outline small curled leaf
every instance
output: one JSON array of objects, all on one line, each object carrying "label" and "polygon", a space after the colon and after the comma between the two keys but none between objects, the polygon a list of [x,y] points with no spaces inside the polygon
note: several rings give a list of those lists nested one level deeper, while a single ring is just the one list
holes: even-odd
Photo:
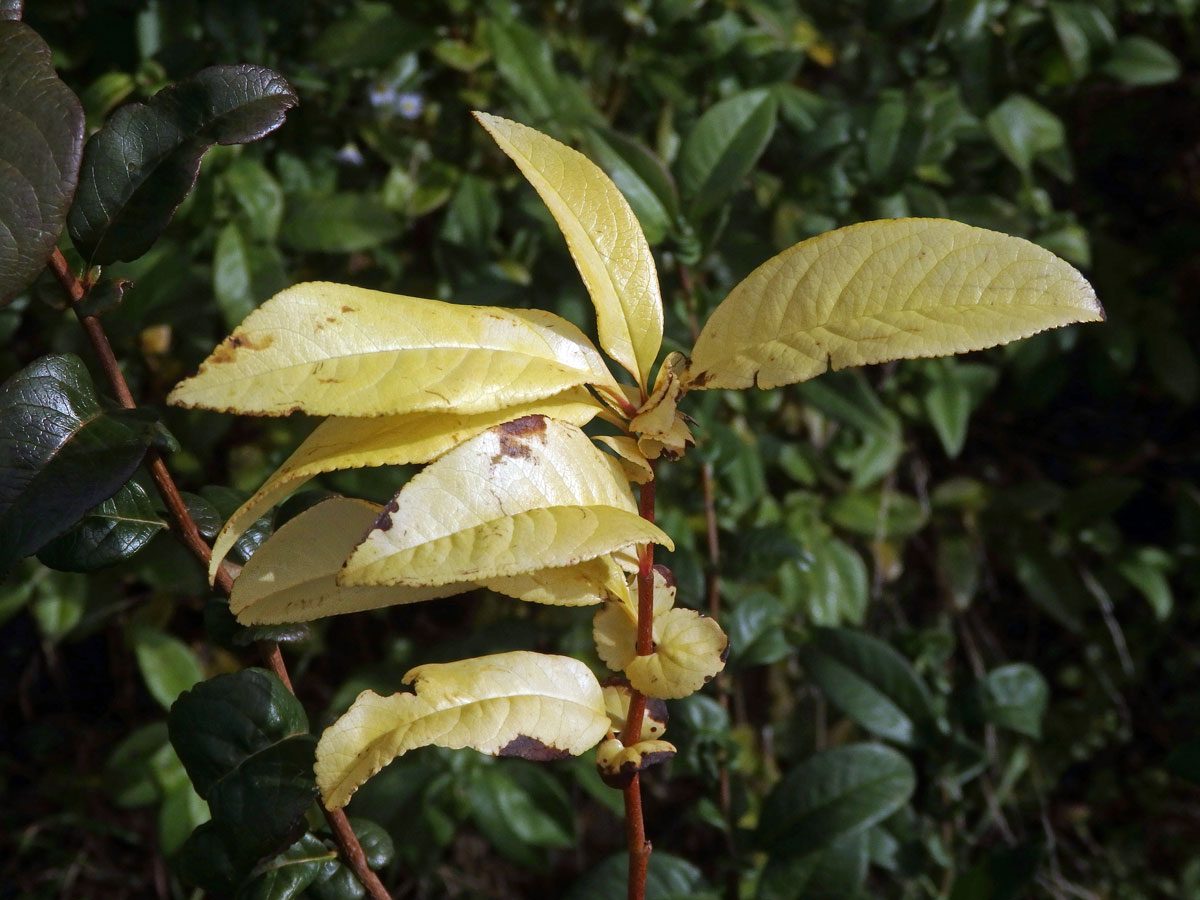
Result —
[{"label": "small curled leaf", "polygon": [[677,753],[676,748],[670,742],[659,740],[644,740],[627,747],[619,739],[611,738],[602,742],[597,749],[596,762],[601,779],[609,786],[620,789],[631,783],[634,776],[652,766],[669,760]]}]

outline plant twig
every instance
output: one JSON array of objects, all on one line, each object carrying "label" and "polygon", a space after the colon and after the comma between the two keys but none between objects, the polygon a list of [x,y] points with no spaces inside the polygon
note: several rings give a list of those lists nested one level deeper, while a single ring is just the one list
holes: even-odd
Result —
[{"label": "plant twig", "polygon": [[[146,457],[148,468],[167,508],[172,530],[203,567],[207,567],[212,552],[201,535],[182,498],[169,471],[157,451],[150,449]],[[342,810],[328,810],[321,806],[340,851],[354,873],[373,900],[391,900],[389,892],[368,865],[364,851]],[[133,409],[136,405],[102,324],[97,318],[80,314],[76,311],[80,322],[97,356],[114,394],[123,407]],[[85,286],[75,275],[60,250],[55,248],[48,264],[73,306],[82,300],[86,294]],[[294,693],[290,677],[278,645],[272,641],[260,641],[258,647],[264,661],[274,674]],[[227,568],[222,565],[217,574],[216,585],[223,594],[229,596],[233,580]]]},{"label": "plant twig", "polygon": [[[646,839],[640,789],[640,776],[636,773],[628,786],[623,788],[626,831],[629,859],[628,900],[644,900],[645,888],[651,845]],[[648,542],[640,552],[637,578],[638,594],[638,620],[636,648],[638,655],[645,656],[654,653],[653,628],[654,585],[654,544]],[[631,701],[621,739],[627,747],[640,740],[646,704],[646,697],[635,689],[631,694]],[[655,463],[651,460],[651,479],[641,486],[639,496],[639,514],[650,523],[655,521],[655,482],[653,478]]]}]

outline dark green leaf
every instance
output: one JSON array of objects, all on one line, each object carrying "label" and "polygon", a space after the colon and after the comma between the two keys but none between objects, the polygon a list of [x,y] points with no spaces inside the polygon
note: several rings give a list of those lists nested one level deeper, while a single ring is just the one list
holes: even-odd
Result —
[{"label": "dark green leaf", "polygon": [[77,356],[45,356],[21,370],[0,386],[0,572],[21,558],[36,551],[76,523],[86,511],[115,493],[130,477],[144,455],[149,437],[145,415],[123,410],[104,412],[98,402],[90,376]]},{"label": "dark green leaf", "polygon": [[235,198],[248,225],[250,234],[258,240],[273,241],[278,233],[284,209],[284,196],[280,185],[263,164],[252,158],[243,156],[230,165],[222,175],[224,183]]},{"label": "dark green leaf", "polygon": [[880,736],[908,745],[920,744],[936,727],[936,715],[931,694],[907,660],[890,646],[871,635],[848,629],[822,629],[815,630],[811,641],[799,649],[800,659],[812,679],[831,703],[859,725]]},{"label": "dark green leaf", "polygon": [[1110,76],[1126,84],[1136,86],[1149,86],[1169,83],[1179,78],[1182,69],[1179,61],[1167,48],[1140,34],[1121,39],[1102,70]]},{"label": "dark green leaf", "polygon": [[249,756],[238,766],[213,784],[207,796],[214,820],[234,838],[241,853],[250,859],[258,859],[276,853],[296,840],[304,830],[304,814],[317,795],[313,772],[316,737],[306,734],[288,737]]},{"label": "dark green leaf", "polygon": [[847,900],[856,896],[865,882],[868,862],[869,831],[865,830],[841,836],[825,848],[802,856],[785,858],[772,857],[765,867],[759,884],[757,900]]},{"label": "dark green leaf", "polygon": [[123,485],[117,493],[84,515],[81,522],[65,534],[45,545],[38,553],[38,560],[52,568],[69,571],[88,572],[118,563],[134,555],[160,531],[167,527],[152,506],[144,489],[134,480]]},{"label": "dark green leaf", "polygon": [[754,167],[774,132],[778,104],[773,90],[765,87],[741,93],[715,104],[702,115],[684,139],[678,162],[680,186],[693,218],[698,218],[715,208],[738,187],[742,180]]},{"label": "dark green leaf", "polygon": [[374,871],[380,870],[391,862],[395,855],[394,843],[387,830],[375,822],[361,817],[350,817],[349,822],[363,850],[369,868]]},{"label": "dark green leaf", "polygon": [[146,103],[133,103],[120,108],[88,142],[84,150],[79,189],[67,222],[76,247],[92,264],[135,259],[154,243],[194,184],[203,154],[214,144],[240,144],[257,140],[280,126],[287,111],[298,103],[295,93],[279,74],[256,65],[213,66],[159,92]]},{"label": "dark green leaf", "polygon": [[886,817],[905,804],[915,791],[916,775],[907,758],[890,748],[875,744],[857,744],[822,751],[786,774],[765,800],[758,830],[759,844],[774,856],[802,855],[828,846],[841,836],[863,830]]},{"label": "dark green leaf", "polygon": [[530,795],[499,766],[487,766],[479,770],[469,792],[472,818],[480,830],[503,855],[529,868],[535,868],[541,864],[544,852],[537,848],[570,846],[573,842],[573,834],[536,804]]},{"label": "dark green leaf", "polygon": [[0,130],[0,227],[0,306],[4,306],[31,283],[45,266],[61,234],[78,176],[84,136],[84,113],[78,98],[56,75],[49,48],[33,29],[19,21],[20,3],[6,9],[7,15],[0,17],[0,119],[5,125]]},{"label": "dark green leaf", "polygon": [[770,664],[787,656],[791,649],[782,628],[786,615],[786,608],[777,596],[764,591],[755,591],[740,598],[730,611],[722,615],[721,623],[729,638],[730,664],[739,667]]},{"label": "dark green leaf", "polygon": [[521,118],[536,127],[546,127],[549,120],[557,119],[581,123],[596,122],[600,119],[586,93],[578,83],[561,75],[555,68],[549,43],[543,35],[514,19],[501,3],[493,5],[493,15],[483,19],[483,36],[494,57],[497,70],[505,83],[524,107]]},{"label": "dark green leaf", "polygon": [[286,217],[280,233],[280,242],[291,249],[309,252],[345,253],[371,249],[394,239],[402,233],[402,225],[376,194],[337,193],[331,196],[315,195],[298,195],[289,197]]},{"label": "dark green leaf", "polygon": [[172,707],[168,720],[171,741],[198,792],[205,798],[217,782],[241,765],[248,757],[288,736],[308,733],[308,721],[301,704],[279,679],[265,670],[253,668],[207,680],[181,695]]},{"label": "dark green leaf", "polygon": [[955,879],[949,900],[1018,900],[1029,895],[1031,885],[1038,874],[1044,853],[1041,847],[1033,844],[1026,844],[993,852],[982,862],[972,867]]},{"label": "dark green leaf", "polygon": [[1013,663],[990,671],[979,686],[979,700],[984,717],[989,721],[1033,738],[1040,738],[1043,718],[1049,701],[1049,689],[1045,679],[1037,669],[1026,663]]},{"label": "dark green leaf", "polygon": [[306,623],[298,623],[275,625],[242,626],[230,612],[228,598],[213,596],[206,600],[204,614],[205,627],[210,639],[216,643],[229,648],[249,647],[259,641],[271,641],[277,643],[299,643],[312,637],[312,628]]},{"label": "dark green leaf", "polygon": [[679,201],[673,180],[661,160],[636,141],[610,129],[588,129],[588,155],[604,169],[630,204],[650,244],[654,245],[660,242],[672,228],[679,214]]},{"label": "dark green leaf", "polygon": [[317,881],[323,878],[329,878],[340,865],[337,861],[337,853],[312,834],[306,834],[271,862],[258,866],[252,879],[238,892],[237,900],[291,900]]},{"label": "dark green leaf", "polygon": [[[237,858],[236,848],[222,830],[211,821],[196,828],[183,844],[173,862],[174,869],[185,882],[201,888],[219,897],[232,896],[245,875],[245,869]],[[261,896],[270,897],[275,896],[268,894]]]},{"label": "dark green leaf", "polygon": [[353,5],[349,15],[325,27],[309,51],[315,60],[338,68],[364,68],[384,65],[404,53],[419,49],[433,42],[435,34],[413,22],[410,17],[398,15],[392,4],[384,2],[358,2]]},{"label": "dark green leaf", "polygon": [[125,292],[132,286],[132,282],[123,278],[110,279],[106,278],[92,287],[81,301],[75,305],[76,313],[81,316],[98,316],[117,308],[123,301]]},{"label": "dark green leaf", "polygon": [[154,777],[150,762],[151,758],[166,746],[168,741],[166,721],[159,721],[140,727],[123,739],[108,757],[103,770],[103,788],[115,805],[123,809],[134,808],[148,805],[160,799],[161,790]]},{"label": "dark green leaf", "polygon": [[[715,900],[718,896],[695,865],[685,859],[660,851],[651,853],[646,881],[645,900]],[[609,857],[592,869],[571,886],[562,900],[596,900],[600,898],[615,898],[625,896],[628,877],[628,856],[624,852]]]},{"label": "dark green leaf", "polygon": [[149,625],[135,623],[130,630],[130,637],[141,674],[151,695],[167,710],[181,694],[204,679],[204,670],[193,651],[187,645],[177,638]]},{"label": "dark green leaf", "polygon": [[476,252],[486,251],[499,224],[501,213],[500,207],[496,199],[494,186],[491,182],[473,175],[463,175],[447,207],[440,235],[442,239]]},{"label": "dark green leaf", "polygon": [[361,900],[365,895],[365,889],[351,871],[343,865],[339,865],[328,877],[313,884],[306,895],[315,900]]},{"label": "dark green leaf", "polygon": [[[207,539],[212,540],[219,533],[226,516],[218,510],[215,504],[210,500],[197,494],[186,492],[180,492],[190,516],[196,524],[201,535]],[[233,508],[236,509],[236,503]]]},{"label": "dark green leaf", "polygon": [[1171,558],[1160,549],[1153,547],[1144,547],[1137,550],[1118,564],[1118,570],[1122,576],[1140,592],[1150,605],[1156,619],[1161,622],[1169,617],[1174,606],[1174,598],[1170,583],[1166,574],[1172,566]]},{"label": "dark green leaf", "polygon": [[[269,512],[255,521],[235,543],[231,556],[237,562],[244,563],[272,532],[273,512]],[[222,524],[247,498],[249,493],[222,486],[210,485],[201,488],[201,499],[216,509]]]},{"label": "dark green leaf", "polygon": [[1065,131],[1062,121],[1047,109],[1024,95],[1014,93],[988,114],[985,121],[986,127],[996,144],[1015,166],[1028,176],[1034,161],[1040,155],[1062,148],[1065,144]]},{"label": "dark green leaf", "polygon": [[229,223],[218,233],[214,248],[212,275],[213,291],[217,305],[227,328],[232,329],[242,322],[256,307],[260,298],[254,297],[248,245],[240,227],[235,223]]},{"label": "dark green leaf", "polygon": [[809,621],[816,625],[835,626],[847,623],[861,624],[867,608],[869,579],[866,565],[859,554],[845,542],[835,538],[822,538],[806,547],[807,565],[799,570],[792,596]]},{"label": "dark green leaf", "polygon": [[887,491],[872,491],[868,492],[850,492],[840,495],[829,506],[830,519],[839,526],[864,537],[875,538],[907,537],[919,531],[926,523],[927,515],[916,499],[904,494]]}]

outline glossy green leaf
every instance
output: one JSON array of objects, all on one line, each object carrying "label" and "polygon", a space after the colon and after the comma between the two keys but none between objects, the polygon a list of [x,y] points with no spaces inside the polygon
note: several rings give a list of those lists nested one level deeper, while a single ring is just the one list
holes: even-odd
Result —
[{"label": "glossy green leaf", "polygon": [[755,269],[713,312],[697,340],[684,381],[686,389],[768,387],[806,380],[828,370],[903,358],[947,355],[996,345],[1065,324],[1103,319],[1103,312],[1090,286],[1075,269],[1038,246],[1017,238],[947,220],[896,219],[849,226],[797,244]]},{"label": "glossy green leaf", "polygon": [[814,625],[835,626],[846,624],[861,624],[867,611],[869,579],[867,567],[859,553],[846,543],[836,538],[819,539],[806,549],[809,559],[794,581],[795,589],[791,596]]},{"label": "glossy green leaf", "polygon": [[865,882],[868,866],[868,829],[840,836],[823,849],[799,856],[771,857],[764,868],[756,896],[757,900],[844,900],[858,896]]},{"label": "glossy green leaf", "polygon": [[1174,81],[1180,77],[1182,69],[1179,59],[1162,45],[1143,35],[1132,35],[1121,40],[1114,49],[1112,54],[1103,67],[1104,73],[1130,86],[1148,86],[1164,84]]},{"label": "glossy green leaf", "polygon": [[1059,117],[1031,99],[1021,94],[1013,94],[989,113],[985,120],[986,127],[998,147],[1019,170],[1028,175],[1036,158],[1040,155],[1059,149],[1065,145],[1065,129]]},{"label": "glossy green leaf", "polygon": [[682,194],[692,216],[698,218],[713,210],[740,185],[741,181],[754,167],[774,132],[777,109],[776,95],[771,89],[761,88],[740,93],[719,102],[705,112],[685,137],[677,165]]},{"label": "glossy green leaf", "polygon": [[1026,663],[1012,663],[990,671],[979,686],[979,698],[983,714],[988,721],[1033,738],[1041,737],[1042,721],[1049,703],[1049,688],[1045,679],[1037,669]]},{"label": "glossy green leaf", "polygon": [[78,357],[67,355],[46,356],[25,367],[0,386],[0,572],[7,569],[20,558],[34,552],[72,527],[87,511],[119,490],[140,463],[149,441],[149,421],[144,414],[123,410],[105,411],[96,396],[90,376]]},{"label": "glossy green leaf", "polygon": [[614,130],[608,129],[590,129],[587,134],[589,154],[606,172],[631,206],[650,245],[657,245],[671,231],[679,214],[678,193],[671,175],[660,159],[638,142]]},{"label": "glossy green leaf", "polygon": [[554,64],[551,47],[541,34],[519,21],[500,4],[491,6],[494,14],[481,19],[481,32],[486,46],[491,49],[499,75],[515,96],[516,101],[528,112],[530,120],[540,123],[557,119],[582,122],[598,120],[599,116],[582,86],[559,73]]},{"label": "glossy green leaf", "polygon": [[403,231],[401,223],[376,194],[348,193],[293,195],[288,197],[286,215],[278,238],[282,245],[298,251],[329,253],[348,253],[373,249],[398,237]]},{"label": "glossy green leaf", "polygon": [[135,481],[129,481],[111,497],[85,514],[81,522],[65,534],[51,541],[38,551],[38,559],[47,566],[60,570],[89,572],[115,564],[131,557],[144,547],[154,536],[168,527],[155,510],[144,489]]},{"label": "glossy green leaf", "polygon": [[574,842],[573,830],[551,816],[502,768],[490,766],[480,770],[469,787],[471,818],[482,833],[502,855],[530,869],[536,869],[544,863],[546,848],[569,848]]},{"label": "glossy green leaf", "polygon": [[280,126],[287,111],[298,103],[296,95],[281,75],[259,66],[240,65],[210,67],[160,91],[146,103],[134,103],[121,107],[85,145],[78,189],[67,222],[75,246],[92,264],[135,259],[154,243],[194,184],[203,154],[214,144],[240,144],[257,140]]},{"label": "glossy green leaf", "polygon": [[305,890],[322,878],[329,878],[339,866],[337,852],[312,834],[305,834],[284,852],[269,862],[256,867],[256,875],[238,892],[238,900],[292,900],[299,897]]},{"label": "glossy green leaf", "polygon": [[77,97],[55,74],[50,49],[32,28],[19,22],[0,20],[0,119],[6,123],[0,131],[0,279],[0,308],[8,303],[38,276],[56,245],[63,228],[78,177],[84,137],[84,113]]},{"label": "glossy green leaf", "polygon": [[190,647],[177,638],[149,625],[135,624],[131,629],[130,636],[136,660],[147,688],[151,694],[165,709],[169,709],[181,693],[189,689],[202,680],[205,674],[202,665]]},{"label": "glossy green leaf", "polygon": [[[645,889],[645,900],[716,900],[720,895],[708,882],[699,868],[690,861],[657,849],[650,856]],[[602,861],[574,883],[562,900],[594,900],[598,898],[616,898],[625,895],[628,879],[628,854],[618,853]]]},{"label": "glossy green leaf", "polygon": [[308,733],[307,718],[300,703],[278,678],[263,669],[247,669],[202,682],[182,695],[171,708],[168,723],[171,740],[192,782],[202,797],[207,797],[217,783],[240,766],[247,758],[289,736]]},{"label": "glossy green leaf", "polygon": [[903,806],[914,793],[917,777],[907,758],[885,746],[874,744],[854,744],[820,752],[786,774],[765,799],[757,833],[760,846],[775,856],[800,855],[827,847],[843,835],[865,830]]},{"label": "glossy green leaf", "polygon": [[814,630],[811,641],[799,648],[800,659],[811,679],[833,705],[859,725],[880,736],[909,746],[922,743],[933,733],[936,717],[931,694],[907,660],[889,645],[866,633],[847,629],[822,629]]},{"label": "glossy green leaf", "polygon": [[271,241],[277,237],[282,219],[284,208],[284,194],[279,183],[260,161],[248,156],[242,156],[235,160],[222,174],[222,182],[236,201],[241,213],[249,227],[249,234],[258,240]]}]

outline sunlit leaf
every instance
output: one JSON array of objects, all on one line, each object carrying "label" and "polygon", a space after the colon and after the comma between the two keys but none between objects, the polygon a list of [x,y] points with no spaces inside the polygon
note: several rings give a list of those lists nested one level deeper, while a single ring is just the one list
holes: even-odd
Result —
[{"label": "sunlit leaf", "polygon": [[[619,734],[624,730],[632,698],[633,690],[627,679],[620,676],[610,676],[602,684],[606,708],[614,731]],[[642,741],[658,739],[665,733],[669,717],[667,705],[661,698],[646,698],[640,737]]]},{"label": "sunlit leaf", "polygon": [[391,760],[417,747],[432,745],[456,749],[469,747],[491,755],[552,759],[578,755],[596,744],[610,727],[600,686],[585,664],[567,657],[516,651],[452,663],[423,665],[409,671],[403,680],[417,691],[383,697],[368,690],[359,695],[350,710],[324,732],[317,747],[316,777],[327,808],[343,807],[356,789]]},{"label": "sunlit leaf", "polygon": [[550,567],[569,566],[636,543],[652,541],[672,546],[664,532],[638,516],[629,487],[616,460],[600,451],[577,426],[533,415],[490,429],[456,448],[415,476],[385,508],[385,513],[348,561],[342,583],[432,585],[519,575]]},{"label": "sunlit leaf", "polygon": [[0,21],[0,116],[6,124],[0,132],[0,270],[0,307],[6,304],[32,282],[45,265],[61,234],[79,173],[84,133],[84,112],[77,97],[55,74],[50,49],[34,30],[21,22]]},{"label": "sunlit leaf", "polygon": [[569,566],[543,569],[524,574],[483,580],[482,586],[502,594],[526,601],[551,605],[572,606],[592,605],[612,596],[621,598],[628,597],[628,587],[623,571],[610,554],[605,555]]},{"label": "sunlit leaf", "polygon": [[1073,322],[1102,320],[1104,314],[1090,286],[1075,269],[1040,247],[1017,238],[947,220],[899,219],[852,225],[797,244],[763,264],[738,285],[711,315],[696,344],[686,382],[687,389],[769,387],[805,380],[828,370],[912,357],[945,355],[992,346]]},{"label": "sunlit leaf", "polygon": [[235,581],[229,607],[243,625],[309,621],[326,616],[440,598],[471,589],[473,584],[452,584],[436,587],[361,586],[349,587],[337,584],[335,579],[350,553],[377,519],[383,507],[365,501],[346,498],[331,498],[315,505],[284,524],[252,556]]},{"label": "sunlit leaf", "polygon": [[666,761],[674,757],[677,751],[671,743],[661,740],[644,740],[626,747],[618,738],[611,738],[602,742],[597,748],[596,763],[601,779],[611,787],[622,788],[632,782],[633,776],[652,766]]},{"label": "sunlit leaf", "polygon": [[551,396],[584,383],[618,390],[597,351],[577,327],[546,311],[475,307],[401,296],[338,284],[314,282],[297,285],[276,295],[254,312],[210,355],[195,377],[178,384],[168,399],[172,404],[257,415],[283,415],[300,410],[313,415],[372,416],[442,410],[463,414],[484,412]]},{"label": "sunlit leaf", "polygon": [[366,418],[331,417],[318,426],[262,487],[229,518],[214,542],[209,571],[210,582],[237,538],[263,513],[317,474],[343,469],[428,462],[484,430],[510,420],[535,413],[583,426],[602,409],[584,388],[573,388],[558,396],[481,413],[463,414],[442,410]]},{"label": "sunlit leaf", "polygon": [[527,126],[478,111],[474,115],[515,163],[544,200],[563,232],[572,255],[596,307],[600,347],[633,374],[643,389],[662,342],[663,310],[655,265],[648,243],[629,204],[605,173],[582,154]]}]

